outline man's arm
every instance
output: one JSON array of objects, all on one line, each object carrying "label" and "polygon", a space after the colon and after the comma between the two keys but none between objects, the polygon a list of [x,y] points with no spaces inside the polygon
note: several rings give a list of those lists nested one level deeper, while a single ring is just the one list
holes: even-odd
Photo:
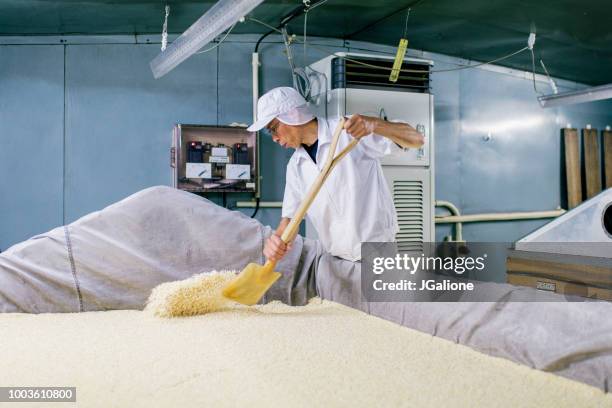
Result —
[{"label": "man's arm", "polygon": [[355,114],[345,122],[344,129],[352,136],[356,138],[360,138],[373,133],[387,138],[404,148],[420,148],[424,143],[424,137],[411,126],[404,123],[389,122],[379,118]]},{"label": "man's arm", "polygon": [[268,239],[265,244],[263,253],[267,260],[279,261],[291,248],[291,243],[285,244],[280,237],[292,219],[283,217],[280,222],[276,230]]}]

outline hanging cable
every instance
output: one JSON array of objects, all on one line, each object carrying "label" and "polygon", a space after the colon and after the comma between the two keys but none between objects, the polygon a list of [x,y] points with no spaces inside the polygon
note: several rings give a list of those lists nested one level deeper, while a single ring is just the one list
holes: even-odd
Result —
[{"label": "hanging cable", "polygon": [[[303,0],[303,5],[298,6],[292,10],[281,19],[279,24],[275,27],[269,24],[255,18],[249,16],[249,19],[257,23],[267,27],[271,30],[260,37],[256,45],[254,52],[258,52],[259,46],[264,38],[268,36],[274,32],[280,32],[280,28],[286,26],[289,22],[303,14],[305,10],[303,6],[307,3]],[[312,10],[321,5],[327,2],[329,0],[316,0],[313,2],[312,0],[308,0],[309,10]]]},{"label": "hanging cable", "polygon": [[540,63],[549,81],[549,83],[553,91],[553,94],[557,94],[558,93],[558,89],[556,84],[555,82],[550,75],[542,59],[540,59]]},{"label": "hanging cable", "polygon": [[308,8],[310,3],[309,0],[304,0],[306,7],[306,8],[304,12],[304,17],[303,38],[303,59],[302,63],[305,67],[306,64],[307,44],[307,28],[308,12]]},{"label": "hanging cable", "polygon": [[408,22],[410,14],[411,8],[409,7],[407,11],[407,13],[405,23],[404,30],[402,38],[407,38],[406,35],[407,37]]},{"label": "hanging cable", "polygon": [[294,87],[306,100],[310,100],[310,90],[311,90],[309,78],[305,68],[295,68],[293,71],[294,83]]},{"label": "hanging cable", "polygon": [[297,83],[295,72],[295,65],[293,59],[292,52],[290,46],[293,36],[289,37],[286,24],[281,30],[287,58],[290,68],[292,75],[294,89],[295,87],[296,91],[299,87]]},{"label": "hanging cable", "polygon": [[256,43],[255,47],[254,52],[257,53],[259,49],[259,47],[262,42],[266,37],[275,32],[279,32],[281,31],[272,26],[264,22],[252,17],[249,17],[249,20],[260,24],[269,28],[271,29],[260,37]]},{"label": "hanging cable", "polygon": [[165,9],[165,14],[163,26],[162,31],[161,47],[161,51],[165,51],[167,47],[168,37],[167,29],[168,25],[168,19],[170,10],[170,6],[166,4]]},{"label": "hanging cable", "polygon": [[[480,63],[462,66],[454,68],[434,70],[429,71],[423,70],[401,69],[401,72],[406,73],[441,73],[473,68],[496,63],[512,57],[521,53],[529,49],[530,47],[526,46],[514,52],[492,60]],[[368,67],[387,71],[391,71],[392,67],[386,67],[355,60],[345,56],[337,54],[337,51],[332,50],[323,46],[310,44],[309,47],[317,50],[329,55],[333,55],[337,57],[356,64]],[[272,28],[270,33],[275,32],[282,33],[282,31],[258,20],[251,18],[253,21]],[[301,42],[300,38],[295,38],[294,41]]]},{"label": "hanging cable", "polygon": [[536,85],[535,76],[536,78],[535,65],[535,57],[533,49],[534,46],[536,41],[535,27],[532,27],[532,31],[529,36],[527,42],[527,48],[530,50],[532,66],[532,79],[534,91],[538,96],[539,94]]},{"label": "hanging cable", "polygon": [[269,24],[253,17],[247,17],[252,21],[258,23],[270,29],[271,29],[272,32],[281,32],[280,29],[276,28]]},{"label": "hanging cable", "polygon": [[256,214],[257,214],[260,207],[260,198],[256,198],[256,204],[255,209],[250,218],[255,218]]},{"label": "hanging cable", "polygon": [[537,95],[541,95],[540,94],[537,89],[536,85],[536,81],[535,79],[536,75],[535,68],[535,58],[533,49],[530,49],[531,54],[532,66],[532,78],[534,91]]},{"label": "hanging cable", "polygon": [[[495,63],[506,59],[516,55],[528,49],[528,46],[509,54],[490,61],[470,65],[466,65],[454,68],[434,70],[429,71],[425,70],[421,70],[401,69],[401,72],[408,73],[437,73],[448,72],[472,68]],[[345,59],[347,61],[364,66],[387,71],[391,71],[393,67],[386,67],[367,63],[349,58],[341,55],[337,55],[335,51],[332,51],[331,54],[337,57]],[[329,49],[325,50],[319,46],[315,46],[311,44],[310,47],[326,53],[330,53]]]},{"label": "hanging cable", "polygon": [[256,44],[254,51],[256,53],[258,52],[259,48],[260,45],[263,40],[264,39],[271,34],[275,32],[274,30],[271,30],[260,37]]},{"label": "hanging cable", "polygon": [[473,68],[485,65],[493,64],[500,61],[504,60],[519,54],[528,49],[528,46],[509,54],[495,59],[490,61],[475,64],[471,65],[467,65],[455,68],[435,70],[430,71],[433,73],[438,73],[455,71],[464,69]]},{"label": "hanging cable", "polygon": [[[286,24],[282,30],[254,18],[249,18],[253,21],[272,29],[261,38],[256,45],[256,51],[262,39],[274,32],[282,34],[292,74],[294,88],[300,92],[309,101],[310,97],[311,88],[309,76],[305,69],[301,68],[295,68],[289,47],[290,43],[286,30]],[[531,32],[529,36],[527,46],[506,55],[484,62],[445,69],[423,70],[405,69],[401,69],[400,72],[417,74],[440,73],[450,72],[474,68],[499,62],[505,60],[521,53],[527,50],[531,52],[532,66],[532,77],[533,87],[536,94],[540,94],[537,89],[535,78],[535,55],[533,49],[535,42],[535,33]],[[329,55],[333,55],[346,61],[363,66],[386,71],[392,71],[393,67],[386,67],[368,63],[350,58],[343,55],[338,55],[336,51],[331,51],[325,47],[310,44],[310,47]],[[321,0],[311,7],[304,10],[305,15],[303,40],[299,40],[294,34],[291,38],[291,41],[302,42],[304,46],[304,65],[306,60],[307,34],[307,15],[308,9],[312,9],[326,2],[328,0]],[[404,28],[404,38],[407,32],[407,27],[411,8],[408,8]],[[282,19],[284,22],[294,17]],[[304,5],[308,3],[304,0]],[[553,89],[557,86],[553,84]]]},{"label": "hanging cable", "polygon": [[[408,73],[441,73],[473,68],[496,63],[512,57],[521,53],[529,49],[529,45],[516,51],[489,61],[470,65],[466,65],[454,68],[434,70],[429,71],[423,70],[418,70],[402,69],[401,72]],[[313,45],[311,42],[310,47],[329,55],[333,55],[337,57],[356,64],[368,67],[387,71],[391,71],[392,67],[385,67],[356,60],[350,58],[342,55],[338,55],[336,51],[330,49],[319,45]],[[266,23],[251,17],[248,19],[272,29],[267,35],[276,32],[282,35],[282,30],[274,27]],[[293,38],[293,41],[302,42],[299,38]],[[313,6],[311,9],[315,8],[317,6]]]},{"label": "hanging cable", "polygon": [[[401,69],[401,72],[408,73],[435,73],[448,72],[478,67],[484,65],[492,64],[506,59],[516,55],[528,49],[528,46],[509,54],[490,61],[470,65],[466,65],[454,68],[426,71],[428,70],[421,70]],[[355,60],[342,55],[338,55],[336,51],[331,51],[323,47],[310,44],[310,48],[316,49],[322,52],[333,55],[337,57],[356,64],[386,71],[391,71],[393,67],[386,67]],[[298,42],[301,40],[297,39],[295,40]]]},{"label": "hanging cable", "polygon": [[240,22],[244,21],[245,20],[240,21],[239,19],[239,21],[233,24],[219,42],[212,46],[204,50],[194,53],[196,54],[200,54],[208,52],[213,50],[220,46],[225,40],[232,31],[236,25]]},{"label": "hanging cable", "polygon": [[[302,0],[305,6],[304,13],[304,22],[303,39],[301,40],[294,35],[289,39],[287,32],[287,22],[296,17],[295,11],[282,20],[282,29],[276,28],[266,23],[254,18],[249,18],[253,21],[270,28],[270,31],[263,35],[256,44],[256,52],[263,38],[275,32],[279,32],[282,36],[292,74],[294,88],[299,91],[306,100],[310,101],[312,88],[311,87],[310,78],[306,70],[310,67],[296,69],[293,62],[290,46],[290,41],[302,42],[304,47],[303,52],[303,63],[306,64],[307,37],[307,25],[308,11],[326,2],[328,0],[320,0],[314,6],[310,7],[309,0]],[[442,73],[474,68],[497,63],[529,50],[531,55],[532,69],[532,78],[533,88],[536,95],[541,95],[537,88],[536,82],[535,59],[535,54],[533,49],[536,39],[535,31],[531,31],[527,41],[527,46],[506,55],[484,62],[445,69],[420,70],[410,69],[400,69],[396,72],[419,74]],[[328,55],[333,55],[346,61],[359,65],[386,71],[393,71],[393,67],[386,67],[368,63],[350,58],[343,55],[338,55],[337,51],[331,51],[325,47],[310,44],[311,48],[321,51]],[[542,60],[539,60],[555,93],[557,92],[556,85],[548,73]],[[404,27],[404,32],[403,39],[407,34],[407,29],[411,8],[408,8]],[[327,88],[325,95],[327,98]],[[316,71],[312,71],[321,74]]]},{"label": "hanging cable", "polygon": [[310,10],[313,10],[321,5],[325,4],[328,0],[321,0],[314,4],[315,5],[310,6]]},{"label": "hanging cable", "polygon": [[290,46],[295,39],[295,35],[289,36],[286,25],[281,30],[285,47],[286,53],[292,76],[293,86],[307,101],[310,97],[310,85],[308,76],[306,72],[305,68],[296,68]]}]

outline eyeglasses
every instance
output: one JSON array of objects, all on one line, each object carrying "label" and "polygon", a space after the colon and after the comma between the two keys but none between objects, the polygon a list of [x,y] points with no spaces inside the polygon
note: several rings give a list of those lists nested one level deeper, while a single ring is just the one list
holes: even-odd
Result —
[{"label": "eyeglasses", "polygon": [[280,122],[277,122],[275,126],[271,127],[266,127],[267,131],[272,135],[275,135],[278,131],[278,127],[280,126]]}]

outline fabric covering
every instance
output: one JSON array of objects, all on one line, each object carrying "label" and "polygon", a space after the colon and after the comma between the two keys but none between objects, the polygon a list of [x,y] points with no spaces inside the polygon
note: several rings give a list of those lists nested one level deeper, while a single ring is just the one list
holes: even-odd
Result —
[{"label": "fabric covering", "polygon": [[[93,311],[119,309],[142,309],[152,289],[161,283],[186,279],[198,273],[226,269],[240,270],[249,262],[263,262],[263,242],[272,230],[238,212],[226,210],[201,197],[167,187],[153,187],[137,193],[100,211],[88,215],[65,227],[57,228],[16,245],[0,254],[0,312],[24,312],[28,313]],[[291,252],[276,267],[284,274],[262,301],[278,300],[291,305],[304,305],[308,299],[316,295],[429,334],[469,346],[479,351],[587,383],[608,391],[612,380],[612,321],[606,317],[612,315],[612,304],[604,302],[568,303],[556,294],[549,294],[551,303],[516,303],[531,289],[502,284],[478,284],[477,289],[497,298],[496,302],[478,303],[421,303],[417,302],[371,303],[362,301],[360,290],[360,263],[343,260],[322,251],[319,242],[297,236]]]},{"label": "fabric covering", "polygon": [[[220,269],[242,270],[249,262],[264,263],[263,250],[264,239],[273,231],[238,212],[229,211],[201,197],[172,188],[160,186],[146,189],[101,210],[87,215],[67,226],[57,228],[16,245],[0,254],[0,312],[71,312],[119,309],[142,309],[152,289],[161,283],[185,279],[195,274]],[[305,304],[307,299],[315,295],[314,284],[308,271],[316,255],[317,246],[311,240],[308,244],[298,235],[290,253],[276,266],[283,275],[264,300],[275,299],[290,304]]]},{"label": "fabric covering", "polygon": [[[612,396],[592,387],[519,365],[504,359],[490,357],[445,340],[427,335],[331,302],[314,300],[305,307],[290,307],[276,303],[251,308],[247,307],[189,318],[159,319],[138,311],[89,312],[76,314],[1,315],[0,359],[6,369],[0,370],[0,384],[7,386],[63,385],[77,387],[77,405],[85,407],[379,407],[548,407],[563,408],[612,406]],[[41,405],[20,403],[11,405],[24,407]]]},{"label": "fabric covering", "polygon": [[[420,331],[466,345],[484,353],[509,359],[522,364],[587,383],[606,391],[612,386],[612,320],[606,317],[612,315],[612,302],[568,302],[563,296],[554,293],[538,292],[539,302],[528,302],[523,300],[534,299],[535,289],[506,284],[475,282],[475,290],[456,302],[366,302],[361,297],[361,265],[324,254],[319,259],[316,272],[317,289],[320,296]],[[486,297],[494,302],[474,302],[469,298],[482,299]]]}]

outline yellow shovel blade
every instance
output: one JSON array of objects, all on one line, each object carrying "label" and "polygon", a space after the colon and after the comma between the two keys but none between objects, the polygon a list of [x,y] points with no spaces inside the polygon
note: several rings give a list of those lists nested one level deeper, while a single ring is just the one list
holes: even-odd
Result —
[{"label": "yellow shovel blade", "polygon": [[222,292],[223,296],[229,299],[245,305],[254,305],[261,299],[266,292],[280,277],[281,273],[276,272],[271,268],[254,263],[249,263],[241,273],[224,288]]}]

